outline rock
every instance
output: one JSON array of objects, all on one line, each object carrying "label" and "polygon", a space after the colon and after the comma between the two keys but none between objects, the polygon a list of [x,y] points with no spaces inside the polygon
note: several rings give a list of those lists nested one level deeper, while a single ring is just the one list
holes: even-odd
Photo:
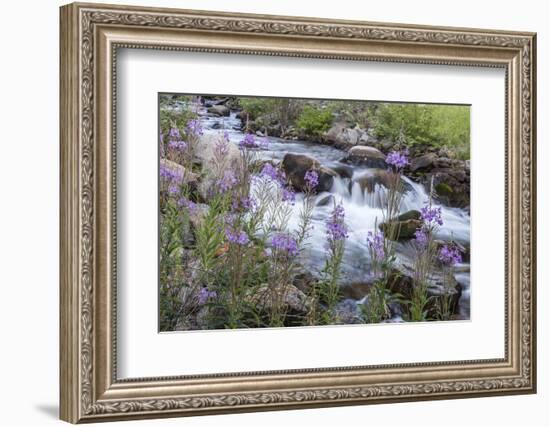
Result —
[{"label": "rock", "polygon": [[[206,134],[201,136],[195,148],[195,152],[194,152],[196,160],[202,165],[204,172],[208,173],[210,170],[210,165],[214,158],[214,152],[216,145],[220,140],[220,136],[216,134]],[[227,144],[228,150],[228,154],[226,155],[226,159],[228,166],[233,166],[240,160],[240,152],[236,145],[232,144]]]},{"label": "rock", "polygon": [[313,274],[305,270],[300,272],[295,275],[293,281],[293,285],[305,294],[308,295],[317,281]]},{"label": "rock", "polygon": [[397,221],[417,220],[420,220],[421,216],[421,212],[413,209],[401,214],[397,217]]},{"label": "rock", "polygon": [[[429,284],[427,290],[427,302],[424,308],[427,314],[427,319],[437,319],[442,300],[447,294],[450,298],[451,315],[457,314],[459,307],[459,301],[462,294],[462,286],[452,277],[452,283],[445,284],[443,281],[443,273],[440,271],[434,271],[429,275],[428,280]],[[411,276],[412,272],[406,271],[406,267],[401,265],[394,269],[389,275],[386,287],[393,294],[400,297],[402,301],[400,304],[403,312],[408,313],[408,308],[406,302],[411,300],[413,296],[414,286],[414,280]]]},{"label": "rock", "polygon": [[358,142],[359,145],[371,145],[371,140],[374,144],[375,141],[373,137],[371,136],[366,132],[362,132],[362,133]]},{"label": "rock", "polygon": [[452,166],[453,166],[454,163],[453,160],[447,157],[440,157],[439,159],[438,157],[434,163],[435,167],[440,168],[448,168]]},{"label": "rock", "polygon": [[[381,185],[387,188],[391,187],[393,184],[392,180],[396,179],[397,175],[393,174],[392,172],[385,169],[373,169],[367,171],[355,179],[350,185],[353,186],[353,183],[358,182],[363,192],[366,191],[370,193],[374,192],[376,185]],[[401,179],[401,187],[400,191],[406,192],[412,189],[411,185],[405,181]]]},{"label": "rock", "polygon": [[379,226],[380,229],[388,239],[397,240],[402,240],[414,238],[416,230],[422,226],[422,221],[415,219],[408,219],[406,220],[402,220],[392,221],[389,223],[381,223]]},{"label": "rock", "polygon": [[220,99],[216,98],[210,99],[212,98],[207,98],[203,97],[203,102],[206,107],[210,107],[215,106],[222,105],[226,104],[229,99],[230,98],[225,97]]},{"label": "rock", "polygon": [[247,113],[243,110],[241,111],[240,111],[236,114],[236,118],[240,119],[242,121],[246,121],[248,117],[248,113]]},{"label": "rock", "polygon": [[293,285],[280,286],[273,288],[267,284],[262,284],[249,295],[245,297],[249,303],[253,304],[261,311],[268,313],[273,309],[273,305],[282,297],[282,311],[287,313],[287,315],[294,316],[299,315],[303,316],[308,312],[311,303],[305,293]]},{"label": "rock", "polygon": [[196,183],[198,179],[198,175],[193,172],[189,171],[183,166],[173,161],[169,160],[165,158],[161,158],[160,163],[161,167],[164,167],[171,170],[176,171],[183,177],[183,182],[187,184],[192,183]]},{"label": "rock", "polygon": [[359,183],[362,191],[366,191],[371,194],[375,189],[376,185],[381,185],[387,188],[391,185],[391,173],[386,170],[382,169],[375,169],[367,172],[353,181]]},{"label": "rock", "polygon": [[360,300],[366,296],[369,292],[373,284],[366,282],[360,282],[358,283],[351,283],[345,284],[341,286],[341,292],[344,298],[355,300]]},{"label": "rock", "polygon": [[425,178],[426,185],[431,184],[433,176],[434,189],[438,198],[443,203],[455,207],[468,207],[470,203],[470,180],[464,169],[446,168],[448,169],[432,170]]},{"label": "rock", "polygon": [[230,109],[223,105],[213,105],[207,109],[208,112],[215,115],[220,116],[229,116],[230,114]]},{"label": "rock", "polygon": [[351,299],[344,299],[337,304],[334,310],[337,324],[359,324],[364,323],[361,316],[361,312],[357,305],[355,301]]},{"label": "rock", "polygon": [[363,134],[360,130],[348,128],[345,123],[335,123],[324,135],[325,141],[334,145],[339,148],[345,148],[356,145],[358,144]]},{"label": "rock", "polygon": [[334,177],[339,175],[335,171],[323,166],[315,159],[307,155],[288,153],[284,157],[282,163],[282,167],[290,184],[298,191],[305,191],[306,183],[304,179],[305,173],[309,170],[314,170],[318,172],[319,178],[319,183],[314,192],[318,192],[329,191],[332,186]]},{"label": "rock", "polygon": [[340,177],[347,178],[351,179],[353,175],[353,167],[350,166],[345,164],[339,163],[335,163],[330,165],[330,169],[335,170],[333,171],[337,172]]},{"label": "rock", "polygon": [[342,161],[345,163],[349,163],[368,167],[377,168],[386,168],[385,155],[379,150],[373,147],[367,146],[355,146],[349,149],[348,154]]},{"label": "rock", "polygon": [[330,194],[323,196],[319,196],[317,201],[316,202],[316,206],[330,206],[334,205],[335,199],[334,195]]},{"label": "rock", "polygon": [[438,156],[434,153],[428,153],[418,157],[411,160],[410,169],[413,172],[423,169],[430,169],[434,164]]}]

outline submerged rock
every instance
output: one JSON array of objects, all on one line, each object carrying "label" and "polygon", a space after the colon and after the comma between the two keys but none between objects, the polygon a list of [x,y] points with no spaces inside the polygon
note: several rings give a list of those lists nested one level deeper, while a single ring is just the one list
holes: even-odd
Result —
[{"label": "submerged rock", "polygon": [[319,196],[318,200],[316,202],[316,206],[327,206],[332,205],[335,203],[335,199],[334,195],[330,194],[323,196]]}]

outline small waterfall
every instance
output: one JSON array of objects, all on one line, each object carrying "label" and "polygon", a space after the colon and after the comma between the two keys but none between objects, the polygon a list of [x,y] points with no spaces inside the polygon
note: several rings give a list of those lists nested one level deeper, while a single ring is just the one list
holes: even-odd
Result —
[{"label": "small waterfall", "polygon": [[333,179],[333,183],[330,191],[335,197],[339,197],[347,200],[350,196],[349,187],[350,183],[350,179],[338,176]]}]

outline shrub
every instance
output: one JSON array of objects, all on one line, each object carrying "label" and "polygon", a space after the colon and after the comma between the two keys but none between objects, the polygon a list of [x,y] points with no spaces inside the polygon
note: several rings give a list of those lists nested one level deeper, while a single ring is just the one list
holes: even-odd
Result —
[{"label": "shrub", "polygon": [[331,111],[328,109],[324,109],[311,105],[305,105],[296,122],[297,127],[303,131],[308,135],[318,137],[330,128],[333,118]]},{"label": "shrub", "polygon": [[425,145],[436,147],[446,147],[457,157],[463,159],[469,158],[470,150],[470,137],[469,106],[411,104],[396,104],[384,103],[377,108],[373,119],[375,126],[375,135],[380,138],[385,138],[395,141],[404,138],[408,146]]}]

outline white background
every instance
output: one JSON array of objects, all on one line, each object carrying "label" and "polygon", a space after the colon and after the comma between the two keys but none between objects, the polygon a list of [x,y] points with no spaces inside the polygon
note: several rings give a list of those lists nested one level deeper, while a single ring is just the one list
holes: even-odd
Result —
[{"label": "white background", "polygon": [[[493,255],[493,251],[504,251],[504,180],[484,179],[488,160],[495,176],[504,176],[504,69],[338,61],[320,61],[313,59],[249,56],[235,56],[144,50],[122,50],[118,57],[117,128],[118,160],[118,258],[117,262],[118,296],[118,374],[120,378],[167,376],[223,372],[239,372],[458,360],[504,358],[504,259]],[[234,330],[201,332],[157,333],[157,281],[158,167],[156,138],[158,92],[186,92],[355,99],[381,99],[389,101],[471,104],[472,180],[475,184],[472,188],[472,306],[471,321],[415,324],[399,324]],[[221,359],[211,348],[225,349]]]},{"label": "white background", "polygon": [[[0,195],[2,206],[0,213],[0,307],[2,342],[0,357],[1,416],[2,424],[13,426],[36,426],[57,425],[58,377],[58,178],[58,8],[60,1],[41,1],[10,2],[3,6],[1,84]],[[330,426],[345,423],[380,425],[404,423],[408,426],[422,426],[436,422],[446,426],[478,425],[485,422],[503,426],[526,425],[543,425],[550,401],[547,363],[550,353],[550,341],[545,335],[550,319],[546,305],[550,298],[546,285],[550,271],[545,259],[550,251],[548,222],[542,220],[550,215],[549,196],[545,192],[550,173],[544,166],[550,159],[549,147],[543,143],[548,137],[548,123],[539,119],[539,220],[538,233],[539,255],[539,395],[499,397],[476,399],[246,414],[171,420],[128,422],[125,426],[173,425],[202,426],[228,425],[251,426],[309,425]],[[206,0],[172,1],[133,1],[137,4],[293,15],[315,15],[321,17],[538,31],[538,117],[548,117],[550,109],[546,76],[550,74],[548,14],[541,1],[463,1],[455,3],[428,1],[359,2],[355,0],[341,0],[334,2],[279,0],[275,2]]]}]

